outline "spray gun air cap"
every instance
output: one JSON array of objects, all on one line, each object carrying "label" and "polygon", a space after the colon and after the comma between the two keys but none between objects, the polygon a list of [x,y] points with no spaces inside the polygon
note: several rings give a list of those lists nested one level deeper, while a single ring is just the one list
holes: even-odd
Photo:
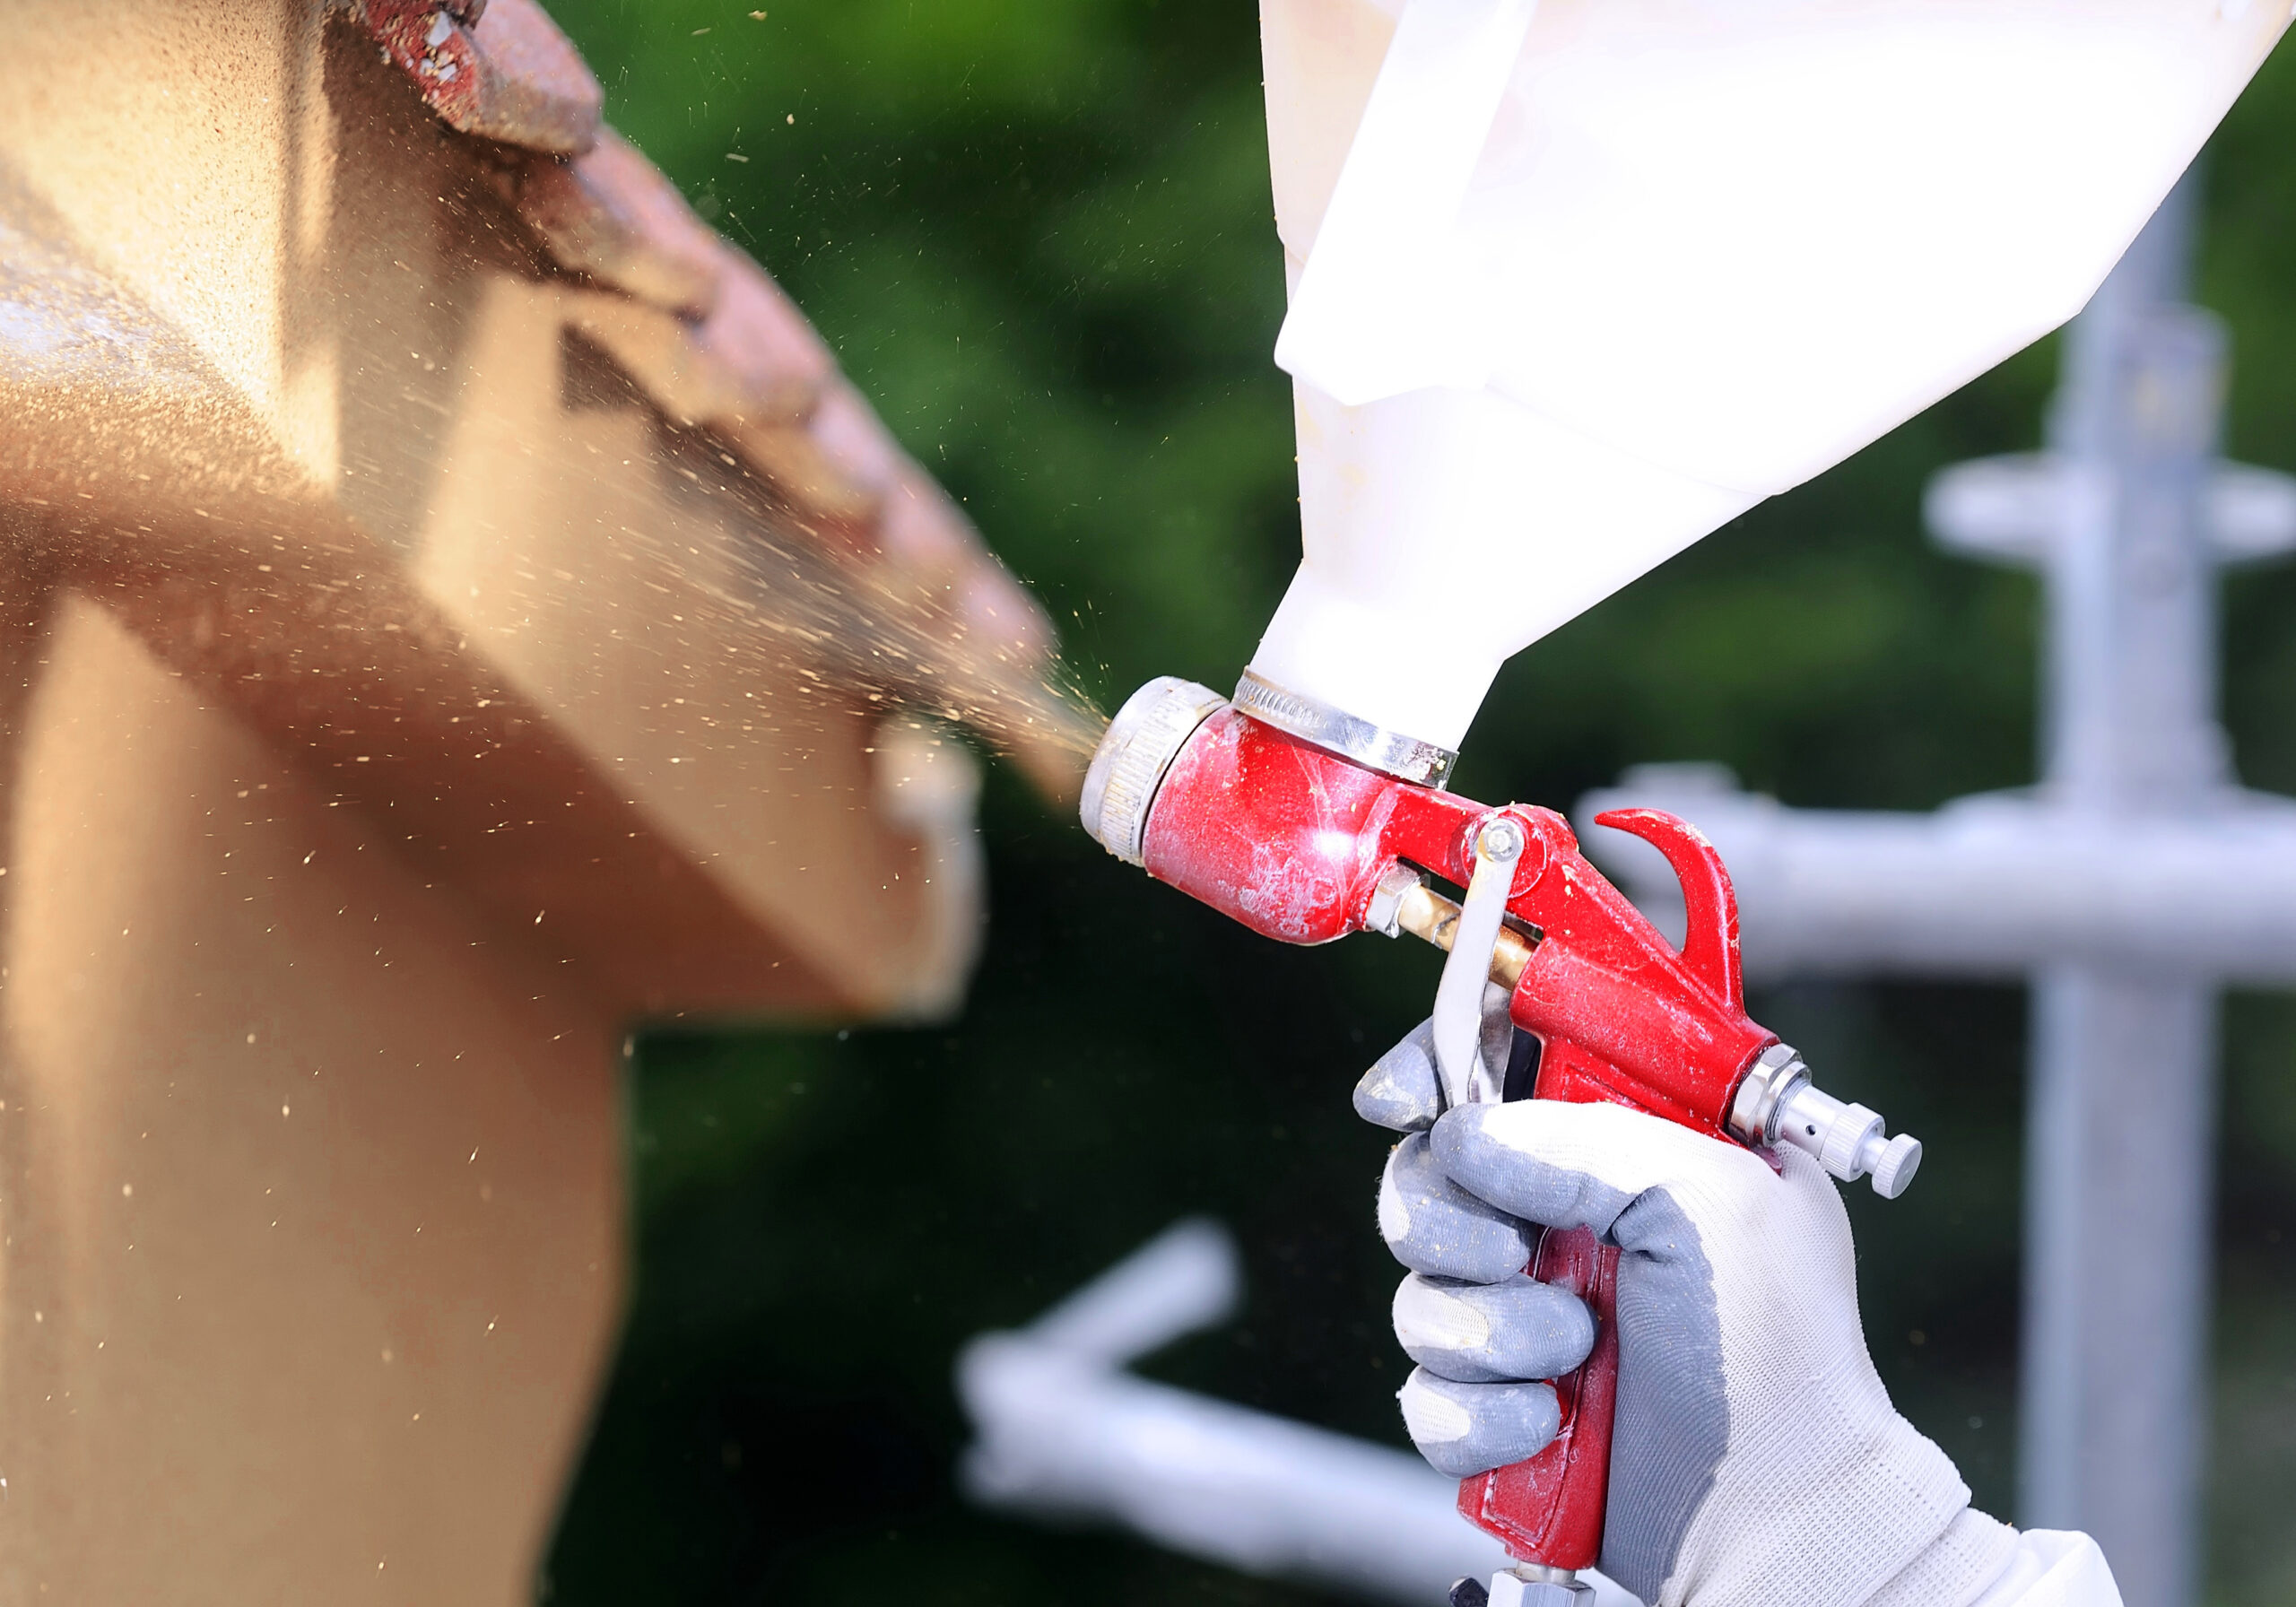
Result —
[{"label": "spray gun air cap", "polygon": [[1089,767],[1082,790],[1079,812],[1085,830],[1112,855],[1135,865],[1143,865],[1145,827],[1155,794],[1171,763],[1204,721],[1228,705],[1228,700],[1203,685],[1177,677],[1160,676],[1144,684],[1126,701],[1112,720]]}]

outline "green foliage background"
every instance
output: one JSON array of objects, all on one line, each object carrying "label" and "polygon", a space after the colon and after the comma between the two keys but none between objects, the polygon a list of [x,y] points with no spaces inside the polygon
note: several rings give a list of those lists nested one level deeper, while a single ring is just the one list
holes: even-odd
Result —
[{"label": "green foliage background", "polygon": [[[1209,1210],[1237,1228],[1250,1263],[1245,1320],[1158,1360],[1160,1374],[1248,1403],[1400,1443],[1385,1307],[1395,1276],[1369,1220],[1383,1137],[1352,1120],[1345,1096],[1360,1067],[1424,1012],[1434,957],[1363,939],[1309,953],[1266,945],[1122,868],[999,774],[986,804],[995,900],[988,956],[964,1019],[935,1031],[648,1038],[633,1090],[638,1279],[629,1335],[541,1587],[554,1602],[865,1603],[907,1593],[954,1603],[1309,1603],[1310,1592],[1205,1568],[1102,1533],[1051,1533],[971,1512],[952,1491],[962,1429],[947,1381],[953,1350],[980,1328],[1019,1323],[1182,1213]],[[1255,8],[1240,0],[768,0],[765,12],[697,0],[559,0],[553,8],[608,85],[610,117],[796,294],[912,450],[940,474],[1061,619],[1076,665],[1106,702],[1157,672],[1232,681],[1296,556],[1289,395],[1268,358],[1283,301],[1261,126]],[[1813,484],[1765,506],[1523,656],[1504,675],[1470,742],[1462,790],[1562,805],[1640,760],[1713,758],[1792,803],[1916,809],[2031,776],[2035,596],[2028,578],[1948,560],[1923,544],[1917,506],[1926,475],[1951,460],[2032,445],[2055,363],[2046,346],[2023,354]],[[1924,1186],[1892,1212],[1857,1204],[1873,1349],[1894,1391],[1997,1513],[2011,1503],[2022,999],[2016,990],[1869,986],[1775,991],[1757,1012],[1829,1066],[1829,1079],[1930,1140]],[[2296,1211],[2296,1012],[2286,998],[2239,997],[2229,1012],[2212,1597],[2228,1604],[2296,1599],[2296,1255],[2280,1231]],[[2296,59],[2283,52],[2234,113],[2213,155],[2203,293],[2235,333],[2231,447],[2248,460],[2296,469]],[[2230,583],[2226,713],[2249,783],[2296,792],[2296,572],[2281,569]]]}]

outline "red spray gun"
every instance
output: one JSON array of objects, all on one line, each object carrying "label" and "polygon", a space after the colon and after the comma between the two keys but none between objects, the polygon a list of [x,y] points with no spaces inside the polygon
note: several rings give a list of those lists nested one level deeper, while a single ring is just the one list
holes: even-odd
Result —
[{"label": "red spray gun", "polygon": [[[1621,1103],[1757,1150],[1787,1142],[1810,1152],[1843,1180],[1866,1175],[1884,1198],[1900,1194],[1918,1168],[1921,1146],[1909,1136],[1885,1137],[1880,1116],[1815,1090],[1801,1057],[1744,1013],[1735,900],[1720,857],[1692,826],[1657,810],[1612,811],[1598,822],[1641,837],[1665,856],[1683,887],[1688,934],[1679,951],[1580,855],[1570,825],[1552,811],[1518,804],[1496,810],[1441,790],[1457,755],[1369,725],[1246,673],[1233,703],[1194,682],[1161,677],[1138,689],[1112,721],[1087,775],[1081,808],[1085,829],[1109,851],[1271,938],[1320,944],[1360,930],[1415,934],[1448,951],[1434,1009],[1433,1038],[1448,1098],[1455,1104],[1500,1098],[1505,1068],[1484,1064],[1477,1048],[1486,981],[1508,989],[1511,1021],[1541,1041],[1534,1098]],[[1596,1562],[1602,1543],[1619,1352],[1613,1295],[1618,1251],[1578,1229],[1546,1232],[1529,1272],[1584,1299],[1596,1319],[1596,1346],[1578,1372],[1556,1383],[1561,1422],[1553,1441],[1533,1459],[1462,1481],[1461,1513],[1505,1543],[1520,1566],[1493,1581],[1493,1607],[1582,1602],[1575,1573]],[[1458,903],[1428,887],[1430,875],[1465,888]]]}]

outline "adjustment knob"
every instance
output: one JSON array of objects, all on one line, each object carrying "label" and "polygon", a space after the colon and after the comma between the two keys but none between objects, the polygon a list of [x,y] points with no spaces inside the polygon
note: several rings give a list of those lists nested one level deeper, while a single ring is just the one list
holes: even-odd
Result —
[{"label": "adjustment knob", "polygon": [[1875,1193],[1884,1199],[1895,1199],[1910,1185],[1920,1165],[1923,1149],[1919,1141],[1908,1134],[1900,1134],[1887,1142],[1871,1169],[1871,1184]]},{"label": "adjustment knob", "polygon": [[1790,1069],[1796,1073],[1779,1099],[1770,1131],[1771,1142],[1796,1146],[1818,1160],[1831,1175],[1845,1182],[1869,1176],[1877,1194],[1894,1199],[1909,1186],[1918,1168],[1922,1152],[1920,1143],[1907,1134],[1886,1138],[1883,1119],[1863,1105],[1841,1101],[1812,1085],[1797,1060]]}]

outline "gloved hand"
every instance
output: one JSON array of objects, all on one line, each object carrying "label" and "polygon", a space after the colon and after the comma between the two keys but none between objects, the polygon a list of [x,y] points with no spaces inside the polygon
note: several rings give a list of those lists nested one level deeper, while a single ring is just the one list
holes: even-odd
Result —
[{"label": "gloved hand", "polygon": [[1592,1320],[1580,1302],[1524,1277],[1538,1226],[1589,1226],[1622,1249],[1617,1291],[1621,1363],[1603,1571],[1657,1607],[1962,1607],[2027,1568],[2015,1532],[1969,1508],[1970,1493],[1947,1456],[1896,1412],[1868,1358],[1857,1316],[1852,1239],[1835,1182],[1806,1154],[1781,1151],[1782,1174],[1747,1150],[1620,1107],[1526,1100],[1443,1111],[1430,1029],[1423,1024],[1364,1075],[1354,1098],[1364,1118],[1408,1134],[1393,1151],[1378,1194],[1378,1225],[1391,1250],[1410,1269],[1393,1306],[1397,1338],[1418,1366],[1399,1395],[1413,1441],[1439,1471],[1462,1477],[1531,1456],[1552,1437],[1559,1412],[1545,1379],[1577,1367],[1592,1343]]}]

